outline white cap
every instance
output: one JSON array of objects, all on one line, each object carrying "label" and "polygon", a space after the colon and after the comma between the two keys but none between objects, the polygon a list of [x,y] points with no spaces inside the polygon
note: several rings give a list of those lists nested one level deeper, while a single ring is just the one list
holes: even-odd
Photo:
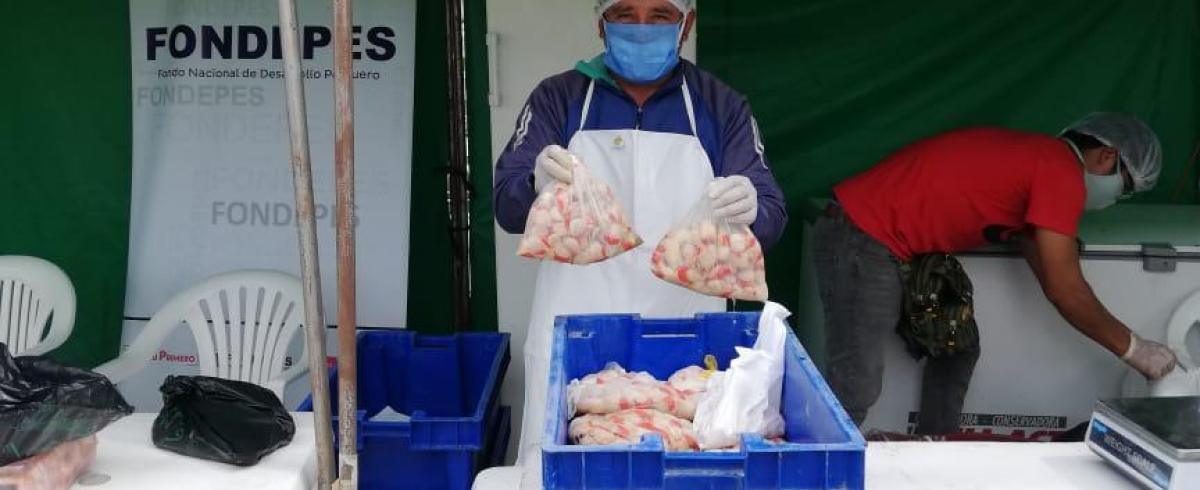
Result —
[{"label": "white cap", "polygon": [[[695,0],[668,0],[671,4],[677,8],[681,13],[686,14],[695,8]],[[595,11],[597,16],[601,15],[611,7],[620,1],[618,0],[595,0]]]},{"label": "white cap", "polygon": [[1154,131],[1137,117],[1129,114],[1106,112],[1096,112],[1088,115],[1064,129],[1063,133],[1073,131],[1093,137],[1105,145],[1116,148],[1135,185],[1134,191],[1139,192],[1150,190],[1155,186],[1162,168],[1161,145]]}]

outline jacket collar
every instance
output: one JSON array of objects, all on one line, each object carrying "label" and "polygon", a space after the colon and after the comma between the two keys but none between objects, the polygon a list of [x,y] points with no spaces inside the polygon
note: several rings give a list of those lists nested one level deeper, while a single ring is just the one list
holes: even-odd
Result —
[{"label": "jacket collar", "polygon": [[[575,66],[575,70],[592,80],[604,82],[599,84],[621,94],[625,95],[613,78],[604,62],[604,56],[603,52],[589,60],[580,60]],[[681,58],[669,78],[650,98],[655,98],[666,92],[679,89],[682,85],[684,78],[684,67],[691,62]]]}]

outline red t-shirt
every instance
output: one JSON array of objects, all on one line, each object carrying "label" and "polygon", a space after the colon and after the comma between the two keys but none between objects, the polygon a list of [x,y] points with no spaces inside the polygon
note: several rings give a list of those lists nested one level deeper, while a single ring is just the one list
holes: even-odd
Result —
[{"label": "red t-shirt", "polygon": [[1066,143],[1047,135],[992,128],[976,128],[948,132],[917,142],[899,150],[871,169],[836,186],[833,191],[849,218],[865,232],[885,245],[899,260],[908,261],[915,255],[936,252],[956,252],[976,248],[1032,226],[1044,228],[1074,237],[1086,197],[1081,163]]}]

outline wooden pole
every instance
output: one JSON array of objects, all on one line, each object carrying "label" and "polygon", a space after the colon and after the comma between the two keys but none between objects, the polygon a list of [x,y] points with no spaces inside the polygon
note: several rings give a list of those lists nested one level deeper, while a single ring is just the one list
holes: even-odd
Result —
[{"label": "wooden pole", "polygon": [[304,299],[306,343],[309,365],[309,376],[312,388],[314,423],[317,447],[318,473],[317,488],[323,490],[331,488],[334,473],[332,432],[325,344],[325,326],[318,259],[312,178],[307,125],[307,115],[302,82],[295,0],[278,0],[283,49],[290,142],[290,158],[293,174]]},{"label": "wooden pole", "polygon": [[335,133],[335,167],[338,314],[338,356],[340,464],[338,486],[339,490],[353,490],[357,489],[358,473],[356,442],[357,405],[356,350],[356,271],[354,201],[354,123],[352,79],[352,0],[333,0]]}]

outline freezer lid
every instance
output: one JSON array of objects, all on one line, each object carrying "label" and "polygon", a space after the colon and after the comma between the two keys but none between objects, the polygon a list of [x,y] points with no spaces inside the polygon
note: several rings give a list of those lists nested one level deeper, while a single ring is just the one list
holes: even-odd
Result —
[{"label": "freezer lid", "polygon": [[1166,244],[1181,252],[1193,253],[1200,252],[1200,205],[1120,204],[1104,210],[1085,212],[1079,226],[1079,236],[1088,249],[1118,251],[1140,252],[1143,244]]},{"label": "freezer lid", "polygon": [[[1179,260],[1195,260],[1200,252],[1200,205],[1126,204],[1119,204],[1103,210],[1085,212],[1079,224],[1079,237],[1084,243],[1084,255],[1098,258],[1141,257],[1148,254],[1155,255],[1165,250],[1165,244]],[[805,201],[801,208],[802,217],[809,222],[816,221],[831,200],[827,198],[813,198]],[[965,254],[994,254],[1009,255],[1018,253],[1009,245],[989,245]]]}]

